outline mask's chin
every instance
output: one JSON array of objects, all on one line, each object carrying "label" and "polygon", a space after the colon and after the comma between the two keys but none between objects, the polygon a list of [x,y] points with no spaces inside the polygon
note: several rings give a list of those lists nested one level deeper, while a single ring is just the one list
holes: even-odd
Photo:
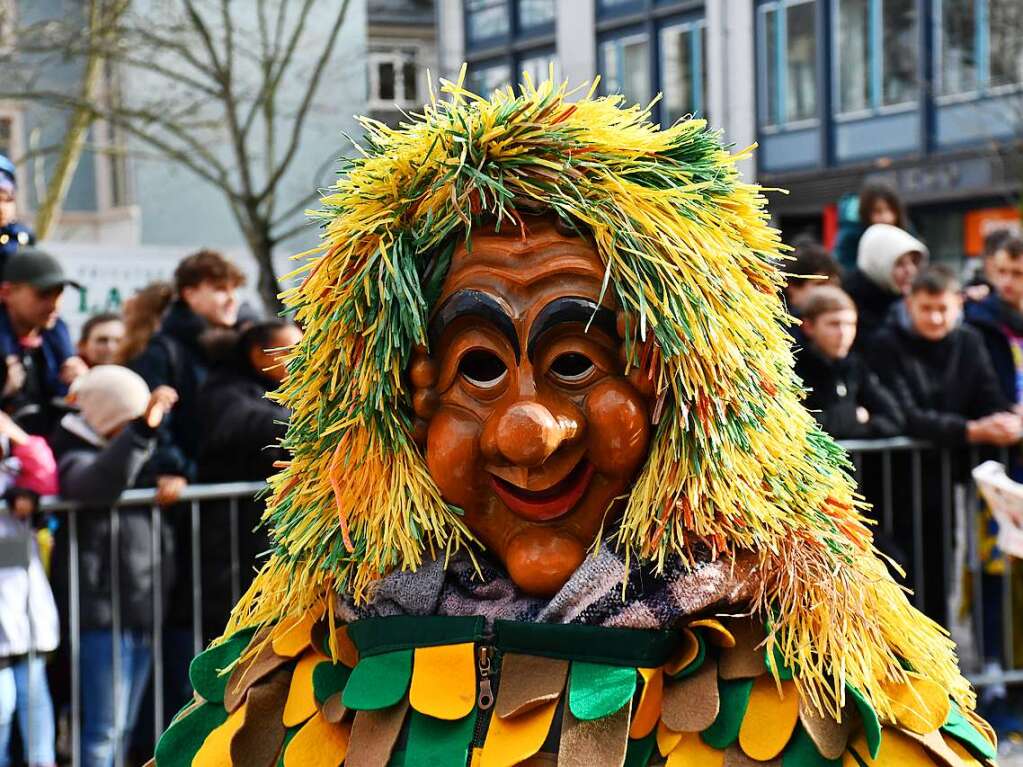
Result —
[{"label": "mask's chin", "polygon": [[530,525],[517,532],[509,541],[505,554],[505,564],[511,579],[524,593],[541,597],[552,597],[560,590],[582,563],[586,554],[586,546],[570,533],[543,527]]}]

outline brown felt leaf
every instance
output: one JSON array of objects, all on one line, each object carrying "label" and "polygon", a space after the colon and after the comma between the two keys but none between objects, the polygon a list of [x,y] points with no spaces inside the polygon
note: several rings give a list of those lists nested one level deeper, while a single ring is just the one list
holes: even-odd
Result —
[{"label": "brown felt leaf", "polygon": [[847,702],[842,711],[842,721],[838,722],[829,714],[825,712],[823,716],[811,705],[801,698],[799,710],[799,720],[820,754],[827,759],[839,759],[846,750],[850,734],[860,720],[853,703]]},{"label": "brown felt leaf", "polygon": [[593,767],[598,764],[604,767],[622,767],[626,758],[631,707],[631,703],[621,707],[616,713],[603,718],[589,721],[577,720],[572,714],[568,705],[563,706],[563,715],[558,762],[559,767]]},{"label": "brown felt leaf", "polygon": [[329,722],[335,724],[340,723],[343,719],[347,712],[347,708],[342,704],[342,693],[338,692],[328,697],[323,703],[320,710],[325,719]]},{"label": "brown felt leaf", "polygon": [[230,751],[232,764],[247,767],[274,767],[277,763],[286,732],[282,717],[290,683],[290,672],[280,669],[263,682],[251,686],[248,693],[244,721],[241,727],[231,740]]},{"label": "brown felt leaf", "polygon": [[699,670],[692,675],[681,680],[666,683],[664,686],[661,718],[667,728],[676,732],[701,732],[709,727],[715,720],[719,712],[718,672],[717,663],[711,658],[707,658]]},{"label": "brown felt leaf", "polygon": [[734,744],[725,751],[723,763],[723,767],[781,767],[782,763],[781,759],[779,758],[768,761],[758,761],[751,758],[744,753],[738,744]]},{"label": "brown felt leaf", "polygon": [[[903,729],[903,734],[921,744],[939,764],[945,767],[968,767],[971,762],[960,757],[947,743],[939,730],[935,730],[925,735],[921,735]],[[978,764],[974,759],[971,764]]]},{"label": "brown felt leaf", "polygon": [[[262,681],[283,665],[287,663],[290,659],[275,653],[271,642],[267,641],[251,661],[238,663],[229,677],[225,692],[224,701],[225,708],[230,714],[241,706],[249,689],[254,685]],[[252,641],[256,642],[259,638],[258,634]]]},{"label": "brown felt leaf", "polygon": [[495,706],[497,717],[506,718],[525,713],[545,703],[559,698],[564,688],[570,662],[564,660],[510,653],[503,657],[501,669],[501,682]]},{"label": "brown felt leaf", "polygon": [[730,680],[755,677],[767,672],[764,660],[764,650],[761,644],[766,637],[762,622],[752,618],[741,618],[730,621],[728,627],[735,640],[734,647],[722,648],[720,658],[720,675],[722,679]]},{"label": "brown felt leaf", "polygon": [[409,705],[408,697],[404,697],[396,704],[386,709],[358,711],[354,717],[346,760],[345,767],[387,767],[394,745],[402,728]]}]

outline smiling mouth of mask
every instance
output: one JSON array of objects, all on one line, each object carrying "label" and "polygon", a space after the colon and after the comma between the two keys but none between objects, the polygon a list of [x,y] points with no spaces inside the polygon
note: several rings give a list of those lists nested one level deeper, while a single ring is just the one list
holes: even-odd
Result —
[{"label": "smiling mouth of mask", "polygon": [[490,481],[491,485],[498,497],[510,511],[523,518],[535,522],[551,521],[567,515],[582,498],[590,484],[594,473],[594,466],[583,458],[566,477],[551,487],[541,491],[528,491],[491,474]]}]

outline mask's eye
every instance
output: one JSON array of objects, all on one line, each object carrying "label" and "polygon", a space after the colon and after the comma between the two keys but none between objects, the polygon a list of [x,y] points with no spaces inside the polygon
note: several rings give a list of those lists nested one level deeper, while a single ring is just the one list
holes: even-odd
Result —
[{"label": "mask's eye", "polygon": [[491,388],[499,384],[507,374],[507,369],[503,361],[492,352],[481,350],[475,350],[467,353],[461,360],[459,364],[459,374],[472,385],[482,388]]},{"label": "mask's eye", "polygon": [[583,354],[576,352],[568,352],[560,355],[553,361],[550,367],[550,373],[560,382],[571,384],[578,384],[587,378],[594,368],[593,362]]}]

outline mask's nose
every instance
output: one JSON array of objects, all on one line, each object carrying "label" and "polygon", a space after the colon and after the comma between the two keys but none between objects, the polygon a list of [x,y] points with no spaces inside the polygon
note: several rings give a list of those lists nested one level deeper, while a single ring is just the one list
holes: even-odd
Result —
[{"label": "mask's nose", "polygon": [[485,428],[481,441],[481,449],[488,458],[508,461],[517,466],[534,467],[541,465],[562,445],[574,441],[581,436],[582,426],[578,419],[564,415],[555,416],[544,404],[533,401],[522,401],[511,404],[503,413],[491,419]]}]

